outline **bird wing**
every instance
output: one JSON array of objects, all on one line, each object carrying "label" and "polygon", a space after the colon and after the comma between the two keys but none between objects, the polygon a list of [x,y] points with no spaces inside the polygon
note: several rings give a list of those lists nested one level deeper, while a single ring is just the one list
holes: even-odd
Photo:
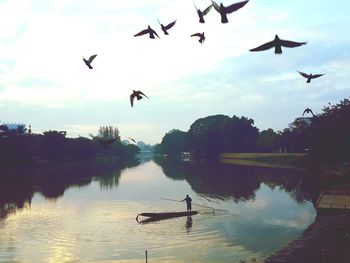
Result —
[{"label": "bird wing", "polygon": [[308,109],[305,109],[302,115],[303,117],[304,115],[304,114],[308,112]]},{"label": "bird wing", "polygon": [[323,76],[325,74],[317,74],[310,76],[313,78],[317,78]]},{"label": "bird wing", "polygon": [[226,13],[231,13],[235,11],[236,11],[241,8],[247,4],[249,0],[245,0],[247,1],[243,1],[241,2],[235,3],[226,7],[224,8],[226,9],[224,9]]},{"label": "bird wing", "polygon": [[196,36],[201,37],[203,35],[200,33],[194,33],[196,34],[192,34],[191,37]]},{"label": "bird wing", "polygon": [[290,48],[298,47],[306,44],[306,42],[297,42],[285,40],[282,40],[281,38],[280,42],[282,46]]},{"label": "bird wing", "polygon": [[149,31],[150,30],[147,29],[143,30],[133,36],[136,36],[134,37],[139,36],[149,33]]},{"label": "bird wing", "polygon": [[220,13],[220,7],[217,3],[212,0],[212,5],[215,9],[216,11]]},{"label": "bird wing", "polygon": [[302,76],[306,78],[307,78],[311,77],[307,74],[299,71],[297,72]]},{"label": "bird wing", "polygon": [[91,58],[88,59],[88,63],[90,63],[94,60],[97,55],[96,54],[89,57]]},{"label": "bird wing", "polygon": [[176,20],[172,22],[165,26],[165,29],[168,30],[175,25],[176,21]]},{"label": "bird wing", "polygon": [[130,101],[132,108],[133,106],[133,101],[135,96],[134,93],[130,95]]},{"label": "bird wing", "polygon": [[207,7],[202,13],[203,15],[207,15],[207,14],[211,9],[213,6],[214,5],[211,5]]},{"label": "bird wing", "polygon": [[262,51],[267,50],[275,46],[275,42],[273,41],[269,41],[271,42],[268,42],[255,48],[249,50],[252,51]]},{"label": "bird wing", "polygon": [[139,91],[139,95],[140,94],[148,98],[148,96],[146,96],[143,92]]},{"label": "bird wing", "polygon": [[151,28],[150,30],[152,31],[154,35],[155,35],[159,38],[160,38],[156,32]]}]

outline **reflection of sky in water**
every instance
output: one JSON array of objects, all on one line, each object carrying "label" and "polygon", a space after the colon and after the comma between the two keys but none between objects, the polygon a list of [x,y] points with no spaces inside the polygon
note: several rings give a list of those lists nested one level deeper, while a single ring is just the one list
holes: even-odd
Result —
[{"label": "reflection of sky in water", "polygon": [[[150,262],[234,262],[255,257],[261,260],[299,236],[314,219],[315,213],[311,202],[298,203],[287,193],[276,187],[272,189],[263,183],[255,193],[255,199],[238,203],[229,198],[221,200],[206,197],[191,190],[191,186],[184,180],[172,180],[165,176],[159,166],[151,161],[140,166],[123,170],[121,177],[117,179],[114,188],[103,187],[103,183],[97,178],[87,187],[72,187],[67,189],[62,197],[54,201],[47,200],[39,194],[34,195],[30,209],[24,209],[8,216],[0,226],[0,262],[13,261],[38,262],[93,261],[144,262],[144,252],[148,250]],[[159,198],[183,199],[187,193],[192,197],[194,202],[228,210],[230,213],[212,214],[207,211],[192,217],[192,227],[187,226],[186,217],[167,220],[141,225],[134,220],[139,212],[164,211],[175,211],[184,210],[185,203],[165,201]]]}]

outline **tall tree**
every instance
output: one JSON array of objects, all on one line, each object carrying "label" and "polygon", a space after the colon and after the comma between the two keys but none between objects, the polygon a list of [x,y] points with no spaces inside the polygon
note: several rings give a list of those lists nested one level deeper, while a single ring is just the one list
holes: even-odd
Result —
[{"label": "tall tree", "polygon": [[166,133],[162,139],[161,146],[161,150],[163,154],[166,154],[179,155],[184,151],[186,132],[176,129],[174,129]]},{"label": "tall tree", "polygon": [[258,138],[256,142],[257,151],[262,152],[273,152],[277,150],[276,148],[278,139],[280,136],[278,133],[274,132],[274,130],[270,128],[261,132],[260,131]]}]

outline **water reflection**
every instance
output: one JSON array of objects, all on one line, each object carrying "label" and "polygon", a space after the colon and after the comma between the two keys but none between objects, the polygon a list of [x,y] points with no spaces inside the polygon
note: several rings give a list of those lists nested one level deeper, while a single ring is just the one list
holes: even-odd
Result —
[{"label": "water reflection", "polygon": [[303,203],[306,200],[312,200],[312,185],[305,175],[306,171],[302,170],[268,167],[241,166],[237,165],[228,165],[217,163],[208,163],[196,164],[189,162],[184,162],[178,159],[165,158],[156,158],[155,162],[162,167],[164,174],[168,177],[174,180],[186,180],[191,186],[194,191],[204,196],[223,200],[228,198],[232,199],[236,202],[254,200],[256,191],[260,188],[261,182],[273,189],[278,188],[289,193],[291,197],[299,203]]},{"label": "water reflection", "polygon": [[188,235],[191,231],[193,223],[192,216],[187,216],[186,225],[185,225],[186,227],[187,233]]},{"label": "water reflection", "polygon": [[127,167],[137,166],[140,162],[134,161],[130,163],[120,163],[114,162],[99,164],[85,164],[73,166],[55,165],[24,169],[12,169],[2,170],[0,188],[0,219],[19,209],[30,206],[31,201],[35,192],[38,192],[46,198],[54,201],[63,196],[66,190],[73,187],[81,187],[89,185],[93,179],[98,180],[102,189],[110,189],[118,186],[121,174],[121,170]]},{"label": "water reflection", "polygon": [[[144,250],[149,250],[150,262],[238,262],[242,259],[257,258],[260,262],[272,253],[299,236],[312,221],[315,214],[310,202],[312,194],[308,193],[309,186],[303,172],[283,169],[260,168],[213,164],[196,165],[175,160],[156,160],[157,164],[144,158],[145,162],[138,166],[103,165],[99,167],[59,168],[48,168],[42,171],[23,172],[9,177],[0,187],[6,194],[0,196],[1,209],[10,211],[11,204],[20,209],[17,214],[5,213],[5,218],[0,221],[0,261],[24,261],[29,257],[35,262],[61,261],[98,262],[105,261],[144,262]],[[142,224],[138,224],[135,219],[136,215],[142,212],[184,211],[185,203],[167,201],[159,197],[164,197],[181,199],[187,192],[196,203],[230,210],[226,213],[201,212],[194,216],[177,218]],[[28,205],[32,206],[30,210],[22,209]],[[56,201],[47,203],[47,199]]]}]

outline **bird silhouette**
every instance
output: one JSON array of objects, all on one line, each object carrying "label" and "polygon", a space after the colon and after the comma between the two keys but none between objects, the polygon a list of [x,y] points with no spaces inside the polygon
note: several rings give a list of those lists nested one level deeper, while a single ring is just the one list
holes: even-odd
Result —
[{"label": "bird silhouette", "polygon": [[310,108],[306,108],[303,113],[302,115],[303,117],[305,113],[311,113],[313,117],[315,116],[313,112]]},{"label": "bird silhouette", "polygon": [[139,100],[143,98],[143,96],[148,98],[143,92],[139,91],[137,91],[133,90],[133,92],[130,96],[130,102],[132,107],[133,107],[133,103],[135,96],[137,99],[138,100]]},{"label": "bird silhouette", "polygon": [[256,51],[264,51],[274,47],[275,51],[274,50],[275,54],[282,54],[282,47],[292,48],[301,46],[306,44],[306,42],[297,42],[286,40],[280,39],[276,33],[274,40],[273,40],[255,48],[249,50],[253,52]]},{"label": "bird silhouette", "polygon": [[97,55],[96,54],[91,56],[90,57],[87,61],[83,56],[83,60],[85,63],[89,68],[89,69],[93,69],[93,67],[91,65],[92,61],[94,60]]},{"label": "bird silhouette", "polygon": [[196,33],[191,35],[191,37],[197,36],[198,38],[199,36],[199,41],[202,45],[205,40],[204,32],[202,33]]},{"label": "bird silhouette", "polygon": [[144,34],[149,34],[149,38],[154,39],[155,39],[155,35],[156,36],[159,38],[160,38],[156,32],[148,25],[148,28],[139,32],[140,33],[135,34],[134,37],[139,36],[146,35]]},{"label": "bird silhouette", "polygon": [[176,20],[172,22],[165,26],[159,22],[159,19],[158,22],[161,26],[161,28],[165,35],[168,35],[167,29],[168,30],[174,26],[176,22]]},{"label": "bird silhouette", "polygon": [[134,142],[135,144],[136,142],[136,140],[130,137],[127,138],[131,140]]},{"label": "bird silhouette", "polygon": [[307,79],[306,83],[310,83],[312,79],[320,77],[324,75],[325,74],[313,74],[315,75],[311,74],[307,74],[299,71],[297,71],[300,75]]},{"label": "bird silhouette", "polygon": [[227,14],[234,12],[241,8],[247,4],[249,0],[244,1],[236,3],[230,5],[225,7],[221,2],[219,6],[216,2],[215,2],[212,0],[212,4],[217,12],[219,12],[221,16],[221,23],[228,23]]},{"label": "bird silhouette", "polygon": [[201,23],[205,23],[204,16],[208,14],[211,9],[213,5],[209,5],[207,8],[202,11],[196,7],[195,3],[193,2],[196,9],[197,13],[199,17],[199,22]]}]

